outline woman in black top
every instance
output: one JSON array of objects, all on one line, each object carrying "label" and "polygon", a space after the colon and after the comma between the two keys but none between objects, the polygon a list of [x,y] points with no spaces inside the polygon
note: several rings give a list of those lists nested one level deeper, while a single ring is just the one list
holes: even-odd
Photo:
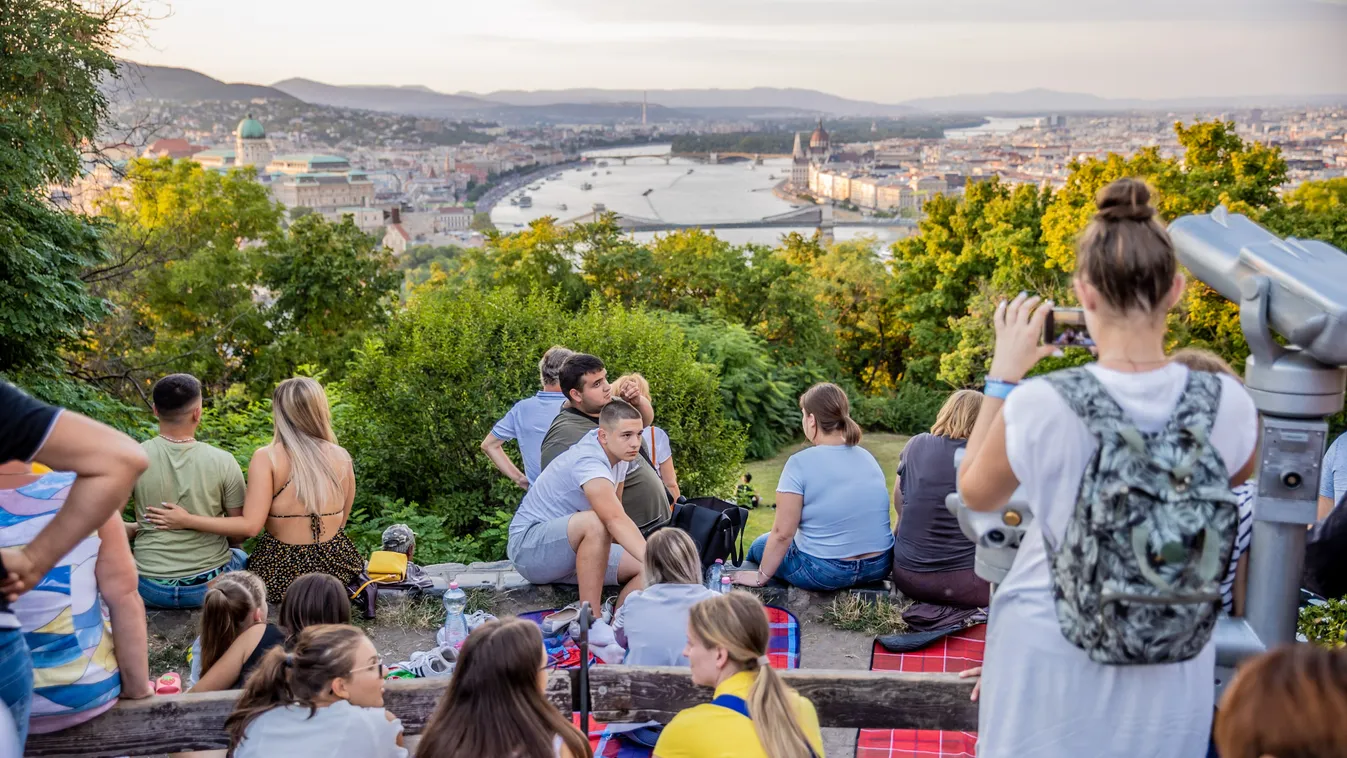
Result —
[{"label": "woman in black top", "polygon": [[242,688],[248,675],[267,651],[284,643],[287,635],[281,627],[267,622],[266,587],[258,576],[246,571],[236,571],[224,574],[212,581],[203,603],[201,619],[201,678],[190,691],[203,692]]},{"label": "woman in black top", "polygon": [[962,532],[955,516],[948,511],[945,502],[947,495],[956,491],[957,472],[954,463],[954,452],[963,447],[974,425],[983,397],[981,393],[971,390],[962,390],[953,394],[943,405],[929,434],[921,434],[911,439],[903,450],[893,494],[898,526],[895,531],[894,563],[893,576],[895,585],[904,595],[919,602],[962,608],[983,608],[989,603],[989,585],[973,573],[975,546]]}]

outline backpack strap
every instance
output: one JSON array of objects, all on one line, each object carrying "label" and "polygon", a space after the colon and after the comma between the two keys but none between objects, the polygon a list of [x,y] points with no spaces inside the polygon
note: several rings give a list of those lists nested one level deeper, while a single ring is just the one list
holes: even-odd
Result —
[{"label": "backpack strap", "polygon": [[1184,390],[1175,411],[1167,425],[1167,432],[1187,434],[1194,443],[1186,459],[1171,470],[1176,480],[1182,481],[1191,475],[1198,459],[1209,442],[1211,430],[1220,405],[1222,385],[1218,376],[1212,373],[1190,370]]},{"label": "backpack strap", "polygon": [[1096,437],[1106,434],[1117,434],[1130,445],[1144,452],[1145,442],[1139,431],[1134,427],[1121,407],[1094,374],[1082,366],[1050,373],[1043,377],[1059,394],[1071,410],[1085,425],[1090,433]]},{"label": "backpack strap", "polygon": [[751,718],[745,699],[737,696],[727,694],[723,694],[716,697],[711,701],[711,705],[728,709],[737,713],[747,718]]}]

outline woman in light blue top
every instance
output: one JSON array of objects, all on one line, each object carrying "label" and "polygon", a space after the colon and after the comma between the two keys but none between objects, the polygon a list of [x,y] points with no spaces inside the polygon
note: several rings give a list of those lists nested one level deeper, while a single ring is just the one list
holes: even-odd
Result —
[{"label": "woman in light blue top", "polygon": [[645,587],[630,594],[617,611],[613,625],[618,642],[628,651],[624,663],[645,666],[688,666],[688,660],[684,653],[687,643],[687,626],[689,610],[695,604],[718,595],[719,591],[705,588],[701,582],[701,565],[695,544],[687,533],[678,529],[661,529],[647,539],[643,574]]},{"label": "woman in light blue top", "polygon": [[891,569],[893,540],[890,517],[890,498],[884,472],[871,454],[859,446],[862,430],[849,416],[849,401],[844,391],[835,384],[823,383],[811,387],[800,399],[804,433],[812,446],[790,457],[783,470],[777,490],[775,518],[771,532],[756,539],[748,551],[748,560],[759,565],[757,572],[739,571],[734,581],[745,586],[761,586],[775,577],[806,590],[831,591],[883,580]]}]

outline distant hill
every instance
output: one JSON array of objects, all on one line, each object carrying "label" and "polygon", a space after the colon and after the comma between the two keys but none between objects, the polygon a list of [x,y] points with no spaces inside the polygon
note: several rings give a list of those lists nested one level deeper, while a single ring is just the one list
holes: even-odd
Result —
[{"label": "distant hill", "polygon": [[1208,96],[1192,98],[1152,99],[1104,98],[1090,94],[1061,92],[1044,89],[1032,89],[1018,92],[924,98],[906,101],[905,105],[931,112],[992,114],[1001,113],[1025,113],[1042,114],[1064,112],[1103,112],[1129,110],[1169,110],[1254,107],[1272,107],[1347,103],[1347,95]]},{"label": "distant hill", "polygon": [[151,98],[187,102],[206,100],[241,101],[263,98],[274,100],[296,100],[294,96],[268,86],[242,83],[227,83],[189,69],[159,66],[123,61],[119,63],[120,79],[105,82],[105,88],[113,97],[133,99]]},{"label": "distant hill", "polygon": [[849,99],[809,89],[759,87],[748,89],[713,89],[637,90],[577,89],[528,91],[498,91],[483,95],[468,93],[460,94],[504,104],[520,106],[566,103],[585,103],[590,104],[628,102],[640,103],[645,96],[649,103],[676,109],[738,108],[819,113],[842,116],[899,116],[912,114],[914,109],[906,105],[883,104]]},{"label": "distant hill", "polygon": [[432,116],[448,115],[496,108],[497,103],[473,97],[440,93],[418,85],[404,87],[384,86],[337,86],[300,78],[293,78],[275,83],[275,88],[306,102],[341,107]]}]

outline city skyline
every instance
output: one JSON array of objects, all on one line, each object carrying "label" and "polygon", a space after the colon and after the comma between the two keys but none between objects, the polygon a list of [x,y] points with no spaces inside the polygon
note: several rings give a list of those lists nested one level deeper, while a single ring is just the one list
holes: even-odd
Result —
[{"label": "city skyline", "polygon": [[1044,88],[1114,98],[1347,94],[1347,2],[1337,0],[1137,0],[1124,8],[1111,3],[1097,8],[1069,0],[950,0],[928,6],[913,0],[687,0],[676,8],[615,0],[573,0],[565,5],[536,0],[465,6],[412,1],[397,4],[398,15],[373,15],[353,0],[266,2],[259,0],[196,0],[152,5],[153,19],[142,37],[120,54],[138,62],[194,69],[223,80],[269,84],[295,76],[338,85],[418,85],[449,93],[578,88],[637,89],[800,87],[889,104],[922,97]]}]

